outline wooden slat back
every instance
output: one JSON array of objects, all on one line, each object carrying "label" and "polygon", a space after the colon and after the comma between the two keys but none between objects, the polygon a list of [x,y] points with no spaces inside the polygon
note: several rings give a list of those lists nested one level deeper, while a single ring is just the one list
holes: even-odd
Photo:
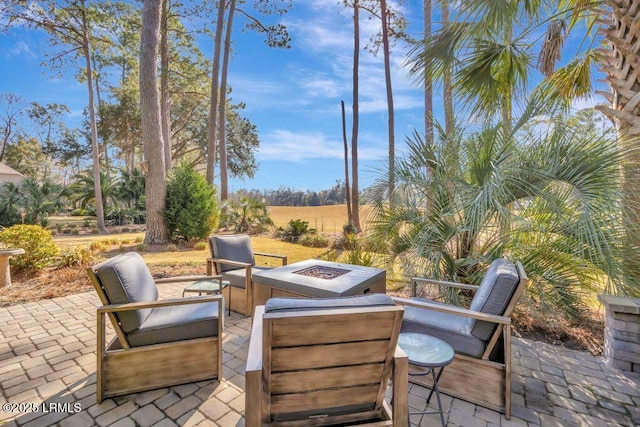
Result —
[{"label": "wooden slat back", "polygon": [[274,322],[272,328],[271,344],[273,348],[282,347],[337,343],[356,341],[385,340],[389,338],[392,332],[394,312],[387,311],[374,314],[368,313],[340,313],[327,316],[320,321],[314,316],[290,318],[285,321]]},{"label": "wooden slat back", "polygon": [[381,411],[403,313],[402,306],[380,306],[323,310],[266,313],[263,318],[263,380],[265,385],[263,401],[268,409],[262,419],[273,420],[280,415],[294,413],[316,413],[322,417],[324,409],[330,414],[332,409],[357,406],[364,411]]}]

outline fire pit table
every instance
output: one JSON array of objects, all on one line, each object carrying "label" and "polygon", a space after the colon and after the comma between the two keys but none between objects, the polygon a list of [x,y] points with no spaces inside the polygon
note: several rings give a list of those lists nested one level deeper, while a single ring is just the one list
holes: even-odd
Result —
[{"label": "fire pit table", "polygon": [[253,308],[258,305],[264,305],[269,298],[278,297],[326,298],[348,296],[370,293],[386,293],[386,274],[385,270],[369,267],[312,259],[255,273],[252,274],[253,288]]}]

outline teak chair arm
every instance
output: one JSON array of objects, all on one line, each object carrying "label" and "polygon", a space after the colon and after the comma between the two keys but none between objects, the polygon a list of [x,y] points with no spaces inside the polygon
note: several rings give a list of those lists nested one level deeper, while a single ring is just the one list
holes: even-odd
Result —
[{"label": "teak chair arm", "polygon": [[215,263],[226,264],[239,267],[240,268],[245,268],[252,265],[248,263],[237,261],[227,259],[215,258],[207,258],[207,263]]},{"label": "teak chair arm", "polygon": [[242,262],[224,259],[216,258],[207,258],[206,273],[209,276],[213,275],[213,272],[216,271],[214,264],[218,263],[223,264],[231,265],[240,268],[244,268],[248,271],[251,267],[251,264]]},{"label": "teak chair arm", "polygon": [[508,317],[488,314],[450,305],[439,304],[423,301],[418,301],[405,298],[391,297],[397,304],[415,307],[449,314],[462,316],[503,325],[510,325],[512,320]]},{"label": "teak chair arm", "polygon": [[288,256],[286,255],[273,254],[260,252],[254,252],[254,255],[259,256],[275,258],[281,259],[282,263],[283,266],[287,264]]},{"label": "teak chair arm", "polygon": [[413,277],[411,280],[411,296],[413,297],[417,296],[417,283],[432,284],[440,286],[446,286],[446,287],[470,290],[475,292],[477,290],[478,286],[460,283],[455,282],[443,281],[436,280],[427,278],[417,277]]}]

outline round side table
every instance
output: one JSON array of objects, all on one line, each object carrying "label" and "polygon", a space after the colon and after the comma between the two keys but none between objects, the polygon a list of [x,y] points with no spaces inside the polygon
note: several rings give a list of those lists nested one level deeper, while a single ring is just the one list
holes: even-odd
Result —
[{"label": "round side table", "polygon": [[407,355],[410,363],[416,366],[423,367],[425,370],[414,372],[409,372],[409,375],[415,376],[432,375],[433,381],[433,385],[426,402],[428,407],[430,399],[435,391],[438,404],[438,411],[429,411],[411,412],[410,415],[439,413],[443,427],[445,426],[444,415],[438,387],[438,381],[445,367],[453,361],[455,354],[453,348],[441,339],[429,335],[418,333],[399,333],[398,344]]},{"label": "round side table", "polygon": [[[230,286],[230,281],[222,280],[222,276],[215,276],[208,280],[200,280],[193,283],[184,288],[182,295],[184,297],[186,293],[198,293],[198,295],[207,294],[221,294],[222,290]],[[231,291],[229,291],[228,314],[231,317]]]}]

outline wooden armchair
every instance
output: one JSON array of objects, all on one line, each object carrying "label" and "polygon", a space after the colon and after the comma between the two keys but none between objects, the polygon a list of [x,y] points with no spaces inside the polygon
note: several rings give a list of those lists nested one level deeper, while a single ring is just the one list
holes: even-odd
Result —
[{"label": "wooden armchair", "polygon": [[[219,377],[222,370],[223,297],[219,295],[158,301],[158,291],[156,283],[163,282],[192,281],[205,278],[201,276],[162,279],[155,282],[141,256],[134,252],[122,254],[87,269],[88,274],[103,305],[97,311],[97,403],[109,397]],[[107,345],[105,337],[105,314],[109,317],[117,334]]]},{"label": "wooden armchair", "polygon": [[[407,427],[408,418],[408,360],[403,351],[396,345],[403,313],[402,307],[394,305],[390,297],[380,294],[371,294],[362,296],[328,299],[271,298],[265,306],[256,306],[246,368],[246,394],[245,419],[247,427],[270,426],[309,426],[352,425]],[[390,375],[393,379],[392,408],[384,400]]]},{"label": "wooden armchair", "polygon": [[[511,314],[528,280],[523,268],[519,262],[514,264],[504,259],[498,259],[491,264],[480,286],[415,278],[412,283],[412,297],[416,296],[417,284],[424,283],[467,290],[475,293],[469,309],[429,301],[424,299],[414,298],[410,299],[394,298],[395,301],[406,308],[401,332],[417,332],[438,337],[451,345],[456,353],[454,362],[445,369],[438,383],[440,391],[482,406],[505,413],[506,418],[510,419],[511,407]],[[431,387],[428,376],[410,377],[410,381]]]},{"label": "wooden armchair", "polygon": [[256,266],[255,256],[278,258],[283,266],[287,264],[287,256],[252,251],[249,235],[238,234],[240,235],[215,235],[208,238],[212,257],[207,259],[207,275],[217,274],[222,276],[223,280],[229,281],[230,285],[224,292],[232,293],[229,299],[231,304],[231,310],[247,315],[252,315],[252,306],[253,288],[251,279],[253,271],[261,271],[272,267]]}]

